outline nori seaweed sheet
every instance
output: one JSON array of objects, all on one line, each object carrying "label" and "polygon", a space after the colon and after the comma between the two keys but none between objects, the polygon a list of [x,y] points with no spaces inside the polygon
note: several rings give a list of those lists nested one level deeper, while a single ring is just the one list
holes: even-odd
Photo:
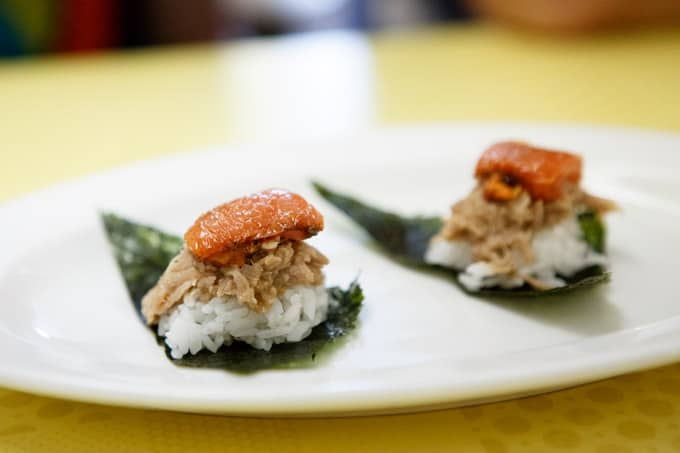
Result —
[{"label": "nori seaweed sheet", "polygon": [[[327,320],[314,328],[308,337],[299,342],[274,345],[270,351],[257,350],[243,342],[235,341],[229,346],[223,346],[215,353],[204,350],[195,355],[187,354],[181,359],[173,359],[162,337],[157,336],[155,328],[150,327],[159,344],[165,347],[166,356],[176,365],[186,367],[221,369],[239,373],[250,373],[266,369],[299,368],[309,367],[323,359],[356,328],[364,296],[361,288],[355,280],[345,289],[334,287],[328,289],[329,295],[334,301],[329,308]],[[108,238],[134,307],[141,320],[145,323],[141,310],[141,300],[148,290],[154,286],[170,262],[182,250],[183,242],[181,238],[161,231],[155,228],[130,221],[111,213],[103,213],[101,217]]]},{"label": "nori seaweed sheet", "polygon": [[[458,271],[441,266],[426,263],[424,257],[429,241],[443,227],[443,220],[439,217],[426,217],[422,216],[406,217],[370,206],[356,198],[337,192],[318,182],[311,183],[319,195],[343,212],[351,219],[363,228],[390,257],[409,266],[422,270],[430,270],[450,278],[466,293],[477,296],[513,296],[532,297],[553,295],[591,287],[610,280],[610,273],[601,266],[590,266],[569,277],[560,276],[567,282],[566,286],[542,291],[533,288],[527,284],[521,287],[512,289],[494,288],[487,288],[474,292],[467,290],[458,280]],[[600,253],[604,252],[605,232],[603,224],[595,213],[588,212],[579,215],[578,219],[586,241],[592,249]]]}]

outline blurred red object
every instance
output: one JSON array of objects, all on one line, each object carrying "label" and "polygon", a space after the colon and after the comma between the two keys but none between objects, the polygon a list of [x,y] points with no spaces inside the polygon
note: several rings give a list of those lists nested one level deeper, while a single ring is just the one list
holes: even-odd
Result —
[{"label": "blurred red object", "polygon": [[60,17],[59,34],[56,50],[66,52],[84,52],[113,47],[119,43],[118,20],[119,12],[117,8],[118,2],[114,0],[62,0]]}]

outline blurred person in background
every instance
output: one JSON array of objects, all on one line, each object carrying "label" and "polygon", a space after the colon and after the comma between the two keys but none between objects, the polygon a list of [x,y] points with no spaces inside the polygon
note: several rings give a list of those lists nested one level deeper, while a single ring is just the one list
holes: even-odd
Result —
[{"label": "blurred person in background", "polygon": [[333,28],[343,28],[371,30],[481,17],[516,26],[550,32],[590,32],[613,27],[680,22],[680,0],[190,0],[0,0],[0,56],[15,56],[46,52],[80,52],[119,47],[131,47],[236,38],[246,36],[272,35]]}]

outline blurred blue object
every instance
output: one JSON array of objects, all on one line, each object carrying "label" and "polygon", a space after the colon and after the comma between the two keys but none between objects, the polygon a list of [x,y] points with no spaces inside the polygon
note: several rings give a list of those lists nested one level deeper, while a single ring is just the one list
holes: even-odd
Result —
[{"label": "blurred blue object", "polygon": [[20,38],[19,32],[11,20],[11,18],[4,14],[4,11],[0,10],[0,56],[17,56],[26,52],[25,47]]},{"label": "blurred blue object", "polygon": [[51,46],[55,28],[57,4],[57,0],[0,0],[0,57],[12,57],[49,50]]}]

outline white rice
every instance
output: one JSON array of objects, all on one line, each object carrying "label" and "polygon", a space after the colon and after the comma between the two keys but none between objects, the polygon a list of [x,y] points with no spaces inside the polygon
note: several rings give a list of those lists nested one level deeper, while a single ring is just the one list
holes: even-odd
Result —
[{"label": "white rice", "polygon": [[234,339],[243,341],[258,349],[269,350],[273,344],[288,342],[299,342],[311,333],[312,328],[326,320],[329,303],[329,299],[326,289],[322,286],[311,287],[299,285],[288,289],[279,297],[274,300],[270,309],[265,313],[258,313],[241,304],[234,297],[216,297],[206,303],[198,301],[196,291],[192,291],[184,297],[183,302],[161,317],[158,326],[158,334],[165,337],[165,342],[171,349],[172,358],[179,359],[188,353],[195,354],[205,348],[215,353],[222,345],[230,345]]},{"label": "white rice", "polygon": [[498,286],[505,288],[514,288],[522,286],[526,281],[524,277],[532,278],[547,288],[554,288],[566,285],[565,281],[557,276],[569,277],[584,268],[594,265],[607,265],[607,260],[604,255],[594,252],[585,241],[576,218],[571,218],[538,232],[532,240],[532,246],[534,261],[523,266],[514,274],[497,274],[491,265],[485,262],[473,262],[470,244],[460,241],[435,240],[431,242],[425,255],[425,262],[461,270],[458,280],[470,291],[478,291],[482,288]]}]

